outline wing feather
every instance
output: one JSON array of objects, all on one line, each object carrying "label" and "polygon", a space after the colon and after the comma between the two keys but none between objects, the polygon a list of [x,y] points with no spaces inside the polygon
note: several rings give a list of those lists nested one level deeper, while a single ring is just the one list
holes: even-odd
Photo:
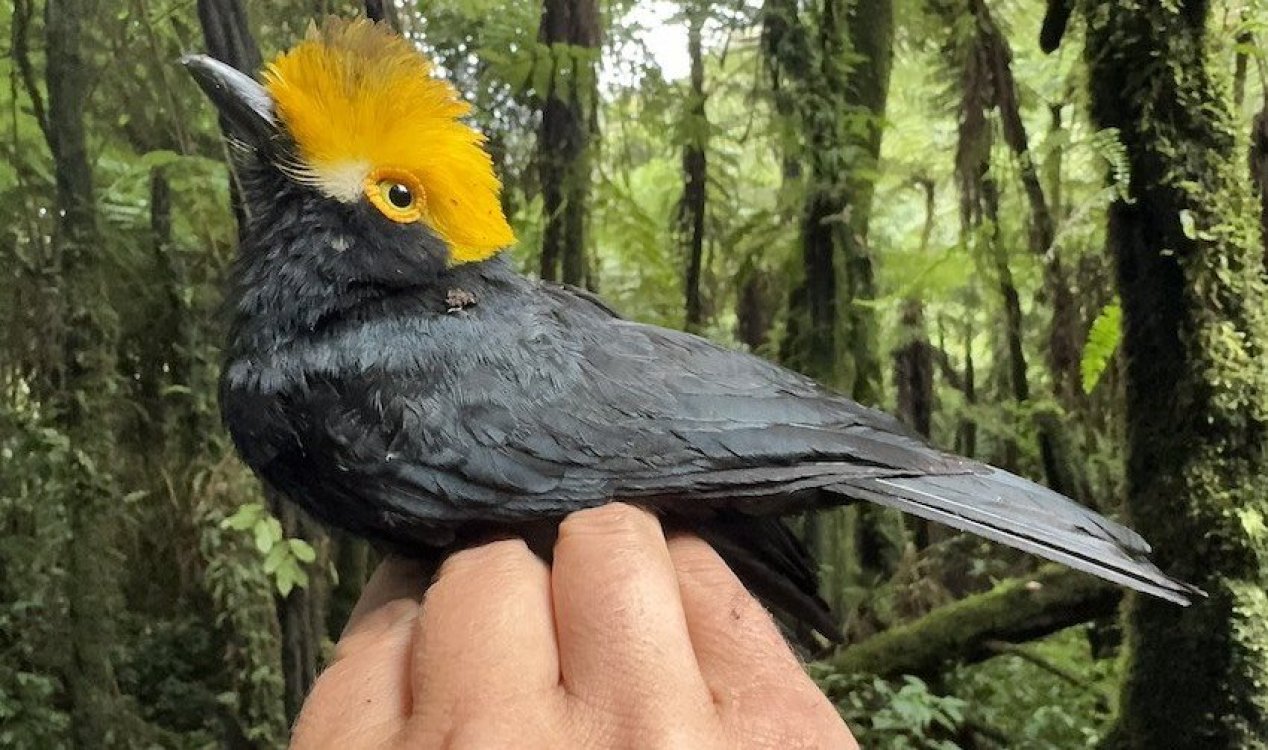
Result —
[{"label": "wing feather", "polygon": [[[835,395],[808,379],[747,354],[731,351],[694,336],[622,320],[592,300],[561,289],[520,282],[521,299],[474,306],[471,313],[421,321],[407,340],[435,350],[414,353],[402,371],[331,384],[326,401],[306,392],[308,412],[297,420],[320,433],[307,438],[308,451],[329,456],[346,470],[330,476],[343,496],[365,495],[397,526],[410,520],[434,526],[528,522],[621,498],[639,501],[671,516],[704,521],[726,513],[783,514],[852,501],[875,502],[987,537],[1172,601],[1186,602],[1197,591],[1166,576],[1147,560],[1148,547],[1138,535],[1063,497],[1005,472],[933,449],[889,416]],[[803,562],[786,558],[788,574]]]}]

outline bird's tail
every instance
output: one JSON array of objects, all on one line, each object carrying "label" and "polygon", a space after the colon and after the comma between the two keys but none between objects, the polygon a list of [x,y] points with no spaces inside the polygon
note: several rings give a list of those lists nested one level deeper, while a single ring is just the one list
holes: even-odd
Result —
[{"label": "bird's tail", "polygon": [[873,502],[991,539],[1179,604],[1189,604],[1193,598],[1206,595],[1199,589],[1166,575],[1146,558],[1151,548],[1138,534],[1044,487],[1001,470],[982,465],[973,473],[850,479],[831,486],[827,491],[854,500]]}]

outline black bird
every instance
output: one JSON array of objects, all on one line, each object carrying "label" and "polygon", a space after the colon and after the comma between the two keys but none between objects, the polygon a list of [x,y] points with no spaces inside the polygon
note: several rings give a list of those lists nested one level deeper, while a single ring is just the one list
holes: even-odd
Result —
[{"label": "black bird", "polygon": [[232,325],[220,390],[223,414],[239,452],[264,481],[329,524],[415,554],[451,548],[493,532],[524,532],[574,511],[622,498],[654,509],[666,522],[694,530],[710,540],[746,583],[774,609],[830,635],[835,628],[819,595],[814,565],[779,516],[858,501],[874,502],[972,532],[1174,602],[1186,603],[1199,591],[1162,573],[1145,558],[1150,548],[1137,534],[1047,489],[1000,470],[933,449],[888,415],[858,405],[793,372],[691,335],[625,320],[586,292],[522,277],[499,254],[514,241],[497,200],[500,187],[478,134],[460,120],[469,107],[408,42],[369,21],[330,21],[268,67],[261,83],[205,56],[187,56],[185,65],[238,133],[238,158],[249,219],[231,290]]}]

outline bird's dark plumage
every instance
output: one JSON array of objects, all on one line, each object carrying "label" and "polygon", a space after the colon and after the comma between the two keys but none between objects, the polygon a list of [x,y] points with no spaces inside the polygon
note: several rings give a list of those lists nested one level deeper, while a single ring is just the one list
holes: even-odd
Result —
[{"label": "bird's dark plumage", "polygon": [[889,416],[854,403],[789,370],[691,335],[624,320],[586,293],[521,277],[502,259],[452,264],[444,241],[424,224],[389,222],[367,202],[335,201],[278,168],[276,154],[287,152],[283,131],[266,146],[244,152],[242,171],[251,220],[234,278],[231,337],[222,382],[222,410],[239,452],[260,476],[320,519],[398,548],[449,547],[494,531],[514,530],[619,498],[654,508],[668,523],[697,530],[714,544],[747,583],[770,604],[828,634],[834,629],[817,589],[813,563],[778,516],[857,501],[875,502],[991,538],[1172,601],[1186,602],[1196,590],[1165,575],[1147,560],[1148,546],[1133,532],[1025,479],[933,449]]}]

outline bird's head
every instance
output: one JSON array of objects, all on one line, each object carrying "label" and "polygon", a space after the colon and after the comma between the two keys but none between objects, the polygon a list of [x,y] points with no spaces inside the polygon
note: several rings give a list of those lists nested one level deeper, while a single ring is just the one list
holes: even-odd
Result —
[{"label": "bird's head", "polygon": [[[356,256],[383,253],[396,257],[348,259],[365,276],[376,262],[384,274],[408,260],[409,252],[437,255],[431,262],[450,265],[484,261],[515,241],[499,202],[500,185],[480,133],[462,120],[470,108],[450,83],[435,77],[429,63],[412,44],[377,22],[333,19],[311,29],[306,39],[268,63],[259,81],[207,56],[187,55],[184,64],[230,124],[253,167],[265,177],[247,185],[247,209],[266,218],[272,202],[299,201],[265,222],[290,217],[331,239],[341,256],[353,244]],[[310,261],[325,265],[329,260],[314,256]]]}]

